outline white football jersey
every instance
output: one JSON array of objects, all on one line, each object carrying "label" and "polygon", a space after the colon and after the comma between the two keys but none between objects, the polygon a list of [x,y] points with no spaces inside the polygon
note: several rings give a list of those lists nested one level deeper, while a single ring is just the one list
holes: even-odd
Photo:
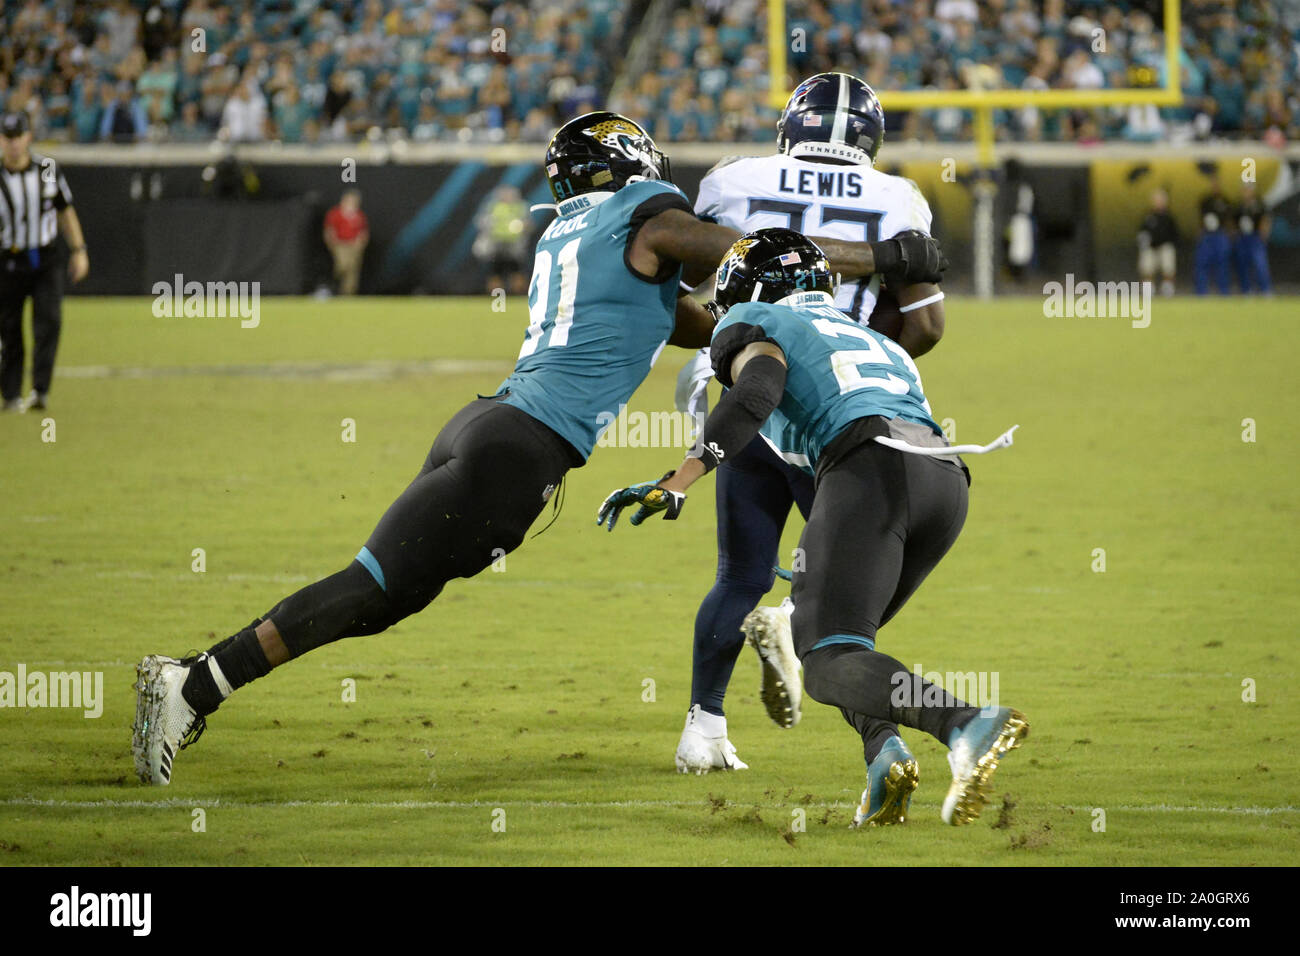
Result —
[{"label": "white football jersey", "polygon": [[[778,153],[769,156],[725,158],[702,179],[695,206],[696,213],[743,232],[776,226],[787,227],[813,238],[821,236],[849,241],[876,241],[890,238],[905,230],[918,230],[929,235],[932,217],[928,204],[912,180],[878,171],[871,167],[812,162]],[[863,282],[843,280],[835,299],[835,307],[856,321],[866,323],[875,306],[880,282],[878,275]]]}]

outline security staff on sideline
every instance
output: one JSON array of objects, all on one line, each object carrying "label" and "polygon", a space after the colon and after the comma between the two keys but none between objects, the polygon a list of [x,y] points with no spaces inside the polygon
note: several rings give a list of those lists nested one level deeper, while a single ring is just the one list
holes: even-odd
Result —
[{"label": "security staff on sideline", "polygon": [[[27,114],[19,112],[0,116],[0,350],[0,394],[5,412],[46,409],[61,326],[63,275],[55,241],[61,230],[70,248],[69,275],[74,283],[84,279],[90,268],[82,229],[72,204],[72,193],[56,161],[30,151],[31,133]],[[25,403],[21,397],[24,357],[22,319],[25,302],[30,297],[33,304],[33,334],[32,389]]]}]

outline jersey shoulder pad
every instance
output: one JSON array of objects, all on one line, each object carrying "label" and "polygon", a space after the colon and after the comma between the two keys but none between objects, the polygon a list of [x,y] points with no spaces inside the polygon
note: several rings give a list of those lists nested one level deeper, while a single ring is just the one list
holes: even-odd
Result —
[{"label": "jersey shoulder pad", "polygon": [[731,387],[730,367],[736,355],[752,343],[766,341],[783,348],[777,338],[770,334],[775,310],[764,303],[741,303],[732,307],[714,331],[709,351],[716,377],[724,386]]},{"label": "jersey shoulder pad", "polygon": [[746,159],[753,158],[743,155],[732,155],[725,156],[706,172],[705,179],[724,168]]},{"label": "jersey shoulder pad", "polygon": [[694,216],[694,210],[684,193],[677,187],[669,182],[657,180],[647,180],[626,185],[616,193],[614,198],[606,204],[615,206],[617,216],[628,221],[633,231],[646,221],[664,211],[677,208]]},{"label": "jersey shoulder pad", "polygon": [[662,195],[675,195],[690,205],[684,192],[673,183],[663,180],[643,180],[634,183],[630,183],[622,187],[617,194],[628,205],[633,207],[648,199]]},{"label": "jersey shoulder pad", "polygon": [[[910,178],[900,175],[882,173],[896,198],[897,216],[890,217],[897,227],[891,231],[891,236],[909,230],[915,230],[930,235],[932,220],[932,213],[928,203],[918,184]],[[882,234],[882,238],[890,238]]]}]

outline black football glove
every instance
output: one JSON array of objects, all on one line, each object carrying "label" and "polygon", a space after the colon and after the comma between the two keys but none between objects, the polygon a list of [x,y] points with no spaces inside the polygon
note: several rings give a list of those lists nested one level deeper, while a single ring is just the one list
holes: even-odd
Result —
[{"label": "black football glove", "polygon": [[[641,506],[629,519],[633,526],[639,525],[654,514],[663,512],[665,520],[675,520],[683,508],[686,497],[685,493],[671,491],[658,487],[657,481],[648,481],[616,490],[606,497],[597,514],[597,525],[607,524],[607,528],[611,533],[623,509],[635,504]],[[667,480],[674,472],[670,471],[658,481]]]},{"label": "black football glove", "polygon": [[890,239],[871,243],[875,265],[874,272],[885,280],[891,288],[901,288],[908,285],[940,282],[949,264],[936,240],[916,230],[907,230]]}]

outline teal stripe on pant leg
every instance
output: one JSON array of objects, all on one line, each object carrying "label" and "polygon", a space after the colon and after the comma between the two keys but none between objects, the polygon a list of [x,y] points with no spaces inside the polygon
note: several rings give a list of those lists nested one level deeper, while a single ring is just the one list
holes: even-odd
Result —
[{"label": "teal stripe on pant leg", "polygon": [[363,546],[356,556],[356,560],[369,572],[379,586],[386,592],[386,583],[382,568],[377,560],[367,548]]},{"label": "teal stripe on pant leg", "polygon": [[829,636],[818,641],[809,651],[816,650],[826,646],[841,644],[857,644],[865,647],[870,650],[874,650],[874,639],[857,635],[845,635],[841,634]]}]

